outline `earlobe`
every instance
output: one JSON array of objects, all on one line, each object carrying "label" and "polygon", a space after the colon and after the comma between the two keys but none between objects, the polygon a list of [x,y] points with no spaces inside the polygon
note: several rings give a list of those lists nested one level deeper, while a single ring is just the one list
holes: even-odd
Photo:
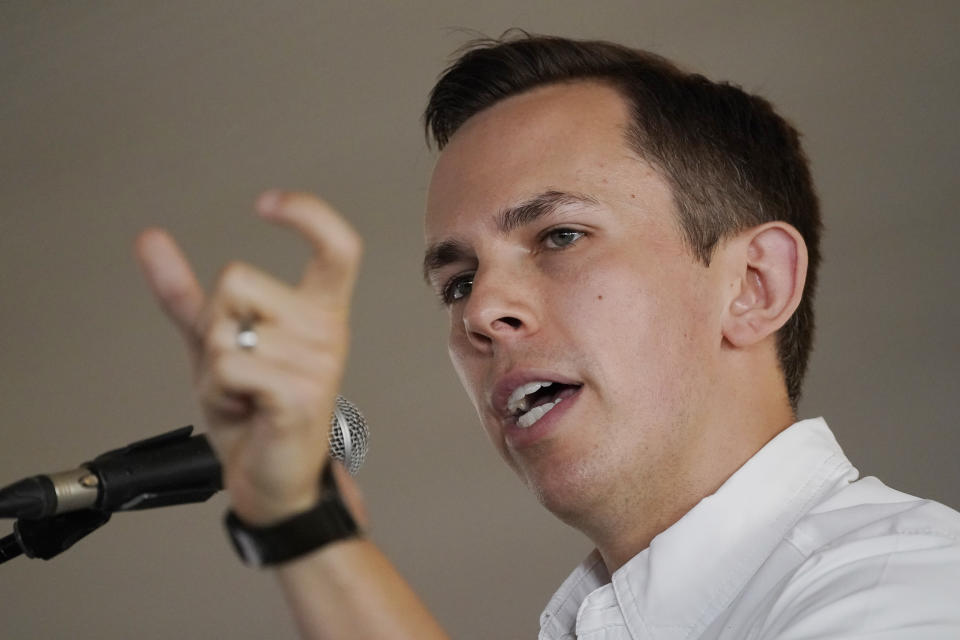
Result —
[{"label": "earlobe", "polygon": [[723,335],[727,342],[737,347],[746,347],[756,344],[777,331],[786,323],[797,307],[802,295],[807,266],[807,254],[805,242],[797,230],[787,223],[776,221],[748,229],[730,242],[732,271],[732,294],[723,319]]}]

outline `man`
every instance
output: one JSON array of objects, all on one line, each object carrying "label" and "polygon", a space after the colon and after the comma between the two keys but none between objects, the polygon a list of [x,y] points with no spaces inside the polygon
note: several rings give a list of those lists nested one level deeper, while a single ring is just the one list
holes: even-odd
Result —
[{"label": "man", "polygon": [[[481,43],[458,60],[433,88],[425,124],[441,148],[427,205],[425,275],[450,312],[450,357],[495,447],[549,510],[593,539],[597,549],[566,581],[541,616],[541,638],[945,638],[960,635],[960,611],[951,588],[960,578],[960,514],[857,477],[823,420],[796,421],[795,411],[812,339],[812,296],[819,256],[819,209],[796,132],[760,98],[679,70],[659,57],[609,44],[548,38]],[[357,236],[327,205],[306,194],[267,192],[256,204],[261,216],[302,231],[317,250],[298,287],[289,287],[247,265],[231,264],[207,298],[171,238],[156,229],[142,234],[138,248],[149,281],[193,352],[199,393],[231,498],[233,536],[271,559],[305,636],[321,638],[444,638],[442,631],[382,554],[351,525],[365,523],[361,501],[349,476],[324,474],[327,424],[346,358],[350,296],[361,248]]]}]

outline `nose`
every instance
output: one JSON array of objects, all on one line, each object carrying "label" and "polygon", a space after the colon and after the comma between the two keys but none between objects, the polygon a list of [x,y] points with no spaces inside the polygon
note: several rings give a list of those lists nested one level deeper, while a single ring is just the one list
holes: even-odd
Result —
[{"label": "nose", "polygon": [[467,340],[478,351],[489,354],[500,343],[515,340],[536,332],[538,328],[536,308],[537,295],[528,279],[516,273],[494,272],[476,271],[470,293],[463,307],[463,323]]}]

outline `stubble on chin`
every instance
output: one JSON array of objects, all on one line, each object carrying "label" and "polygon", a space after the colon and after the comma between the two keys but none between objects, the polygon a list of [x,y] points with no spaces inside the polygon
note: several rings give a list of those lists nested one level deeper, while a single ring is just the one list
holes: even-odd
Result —
[{"label": "stubble on chin", "polygon": [[613,464],[607,451],[595,444],[589,450],[561,451],[562,444],[551,441],[528,446],[521,455],[516,452],[510,452],[511,458],[508,462],[520,478],[541,504],[556,517],[572,527],[583,530],[585,522],[590,520],[608,488],[609,478],[606,477]]}]

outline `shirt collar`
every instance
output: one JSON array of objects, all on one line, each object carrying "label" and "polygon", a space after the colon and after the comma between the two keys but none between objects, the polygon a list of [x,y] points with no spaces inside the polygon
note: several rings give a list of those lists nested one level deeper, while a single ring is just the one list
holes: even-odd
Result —
[{"label": "shirt collar", "polygon": [[[819,501],[837,488],[838,482],[852,482],[858,475],[843,453],[823,418],[800,421],[781,432],[740,468],[715,493],[703,499],[681,519],[653,539],[650,545],[609,577],[596,551],[562,584],[541,617],[541,625],[572,633],[578,618],[587,618],[592,593],[610,582],[626,626],[634,638],[690,637],[705,627],[726,608],[796,522]],[[595,605],[609,608],[608,595],[597,601]]]},{"label": "shirt collar", "polygon": [[610,582],[611,577],[598,551],[594,550],[567,578],[553,596],[540,617],[541,637],[558,638],[572,635],[581,605],[591,593],[601,586]]}]

